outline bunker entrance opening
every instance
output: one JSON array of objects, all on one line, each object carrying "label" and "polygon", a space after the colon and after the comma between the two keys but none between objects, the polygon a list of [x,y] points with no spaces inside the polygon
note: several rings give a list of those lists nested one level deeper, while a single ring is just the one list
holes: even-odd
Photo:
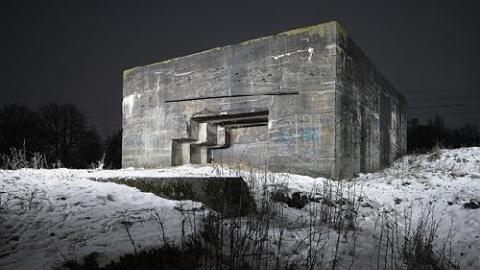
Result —
[{"label": "bunker entrance opening", "polygon": [[197,116],[190,119],[187,128],[188,138],[172,139],[172,165],[175,166],[186,164],[204,164],[214,162],[222,162],[225,156],[226,161],[233,162],[241,160],[241,150],[250,145],[268,141],[268,111],[257,111],[255,112],[246,112],[238,113],[224,112],[216,114],[202,115]]}]

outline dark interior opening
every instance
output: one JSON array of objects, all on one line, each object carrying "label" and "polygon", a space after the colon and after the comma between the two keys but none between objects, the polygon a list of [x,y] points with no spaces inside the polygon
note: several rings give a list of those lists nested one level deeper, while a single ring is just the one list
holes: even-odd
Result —
[{"label": "dark interior opening", "polygon": [[250,112],[226,114],[212,115],[207,115],[194,117],[192,120],[202,123],[206,123],[220,126],[230,128],[239,128],[253,126],[263,126],[268,125],[268,111],[259,111],[255,112]]}]

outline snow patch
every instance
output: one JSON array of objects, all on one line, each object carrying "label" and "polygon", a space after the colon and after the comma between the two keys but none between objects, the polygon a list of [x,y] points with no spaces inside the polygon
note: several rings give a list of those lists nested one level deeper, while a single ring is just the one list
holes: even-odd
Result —
[{"label": "snow patch", "polygon": [[[42,170],[24,169],[16,171],[0,171],[0,199],[3,204],[9,198],[6,212],[2,210],[0,214],[0,269],[53,269],[69,259],[79,259],[93,252],[99,252],[100,263],[107,263],[122,255],[134,251],[123,223],[127,222],[131,234],[138,248],[143,249],[159,245],[160,232],[156,213],[161,217],[168,239],[178,243],[182,234],[181,225],[186,216],[179,209],[197,209],[201,207],[200,203],[189,201],[174,201],[161,198],[151,193],[144,193],[135,188],[112,183],[92,181],[85,178],[97,174],[106,176],[119,176],[141,170],[101,171],[73,170],[66,169]],[[187,235],[191,233],[187,225]]]},{"label": "snow patch", "polygon": [[268,120],[268,129],[271,129],[273,124],[273,121],[272,120]]},{"label": "snow patch", "polygon": [[312,58],[314,52],[314,48],[309,47],[308,49],[292,51],[293,52],[289,52],[282,54],[274,56],[271,57],[275,60],[277,60],[284,57],[294,55],[292,54],[308,52],[309,54],[308,58],[308,62],[311,62],[311,58]]},{"label": "snow patch", "polygon": [[311,62],[311,59],[313,55],[314,51],[315,50],[311,47],[309,47],[307,51],[308,51],[309,55],[308,60],[308,62]]},{"label": "snow patch", "polygon": [[192,73],[196,71],[197,70],[195,70],[191,71],[182,73],[174,73],[174,76],[184,76]]},{"label": "snow patch", "polygon": [[135,94],[131,94],[123,98],[123,111],[127,114],[125,115],[130,115],[133,113],[133,109],[135,102]]}]

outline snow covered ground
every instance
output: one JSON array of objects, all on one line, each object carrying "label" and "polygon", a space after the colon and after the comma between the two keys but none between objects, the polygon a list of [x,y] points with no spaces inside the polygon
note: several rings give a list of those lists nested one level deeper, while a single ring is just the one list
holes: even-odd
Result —
[{"label": "snow covered ground", "polygon": [[[376,204],[375,208],[382,210],[392,210],[399,214],[408,211],[412,211],[412,217],[418,217],[426,209],[434,209],[433,215],[438,225],[437,235],[440,241],[449,241],[452,246],[452,256],[457,262],[461,269],[480,269],[480,209],[468,209],[463,206],[473,200],[480,203],[480,147],[449,150],[441,150],[438,160],[433,155],[406,156],[400,159],[389,168],[379,172],[361,175],[353,181],[361,184],[366,198]],[[365,218],[362,225],[372,222],[372,218]]]},{"label": "snow covered ground", "polygon": [[[122,254],[135,252],[125,226],[127,226],[137,249],[158,245],[161,232],[157,216],[161,216],[169,240],[180,240],[182,224],[186,210],[202,207],[199,203],[188,201],[173,201],[164,199],[149,193],[143,193],[136,189],[111,183],[97,182],[85,179],[88,171],[60,169],[54,170],[38,170],[24,169],[16,171],[0,171],[0,179],[1,203],[5,205],[0,216],[0,269],[49,269],[71,259],[79,259],[92,252],[99,252],[106,263]],[[189,226],[184,228],[189,234]]]},{"label": "snow covered ground", "polygon": [[[202,209],[202,204],[189,201],[172,201],[122,185],[93,181],[88,178],[193,176],[242,175],[257,198],[263,185],[257,181],[251,181],[252,175],[265,173],[260,171],[243,170],[206,166],[183,166],[159,170],[126,169],[113,171],[77,170],[60,169],[52,170],[36,170],[0,171],[0,269],[49,269],[71,259],[79,259],[93,252],[98,252],[100,263],[105,263],[123,254],[162,244],[161,230],[158,215],[169,240],[180,242],[183,221],[190,222],[189,211]],[[438,159],[431,155],[411,155],[403,157],[387,169],[378,172],[360,175],[349,182],[340,185],[327,179],[287,174],[269,174],[269,187],[286,186],[290,195],[296,192],[311,194],[329,187],[340,187],[344,196],[360,201],[356,222],[355,251],[351,247],[351,242],[345,237],[340,245],[346,247],[339,252],[338,268],[347,268],[355,263],[353,269],[375,269],[378,262],[378,236],[382,217],[387,213],[391,219],[411,211],[413,219],[423,215],[427,209],[434,209],[433,218],[438,224],[436,244],[449,243],[452,249],[452,256],[462,269],[480,269],[480,209],[468,209],[463,206],[473,200],[480,201],[480,148],[464,148],[452,150],[441,150]],[[306,260],[308,249],[303,242],[308,232],[308,213],[312,207],[297,209],[281,205],[282,212],[288,224],[283,233],[283,247],[278,251],[279,256],[293,263],[300,264]],[[325,241],[326,261],[332,260],[334,246],[338,236],[334,230],[330,230]],[[278,227],[273,226],[271,236],[274,241],[278,235]],[[185,234],[190,234],[191,226],[184,226]],[[404,225],[399,218],[400,227]]]}]

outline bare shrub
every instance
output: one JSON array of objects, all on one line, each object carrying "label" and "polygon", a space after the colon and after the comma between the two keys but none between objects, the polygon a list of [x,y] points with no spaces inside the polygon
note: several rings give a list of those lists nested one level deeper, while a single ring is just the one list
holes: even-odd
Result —
[{"label": "bare shrub", "polygon": [[269,235],[272,225],[272,221],[275,216],[274,205],[269,199],[267,192],[263,192],[259,202],[259,206],[256,212],[252,213],[245,217],[239,217],[229,218],[217,213],[211,213],[205,217],[200,234],[202,242],[206,252],[204,260],[204,267],[207,269],[220,269],[224,268],[235,269],[269,269],[269,265],[279,264],[278,260],[275,256],[275,250]]},{"label": "bare shrub", "polygon": [[[451,243],[452,235],[451,230],[445,239],[439,239],[437,233],[440,222],[435,217],[435,206],[432,203],[420,212],[419,217],[413,217],[411,208],[400,216],[386,211],[381,214],[377,248],[377,269],[433,269],[437,270],[456,269],[458,268],[452,257]],[[435,243],[440,243],[440,245],[435,246]]]},{"label": "bare shrub", "polygon": [[103,170],[103,169],[105,165],[105,158],[106,154],[104,152],[100,160],[96,161],[97,162],[92,162],[92,164],[90,166],[91,169],[98,170]]},{"label": "bare shrub", "polygon": [[432,161],[440,159],[441,155],[441,144],[437,141],[433,146],[431,150],[430,161]]},{"label": "bare shrub", "polygon": [[[316,188],[309,193],[293,192],[291,195],[288,186],[288,174],[280,178],[275,175],[264,170],[239,170],[234,173],[242,176],[256,195],[257,211],[245,217],[227,218],[219,214],[211,214],[204,220],[201,237],[208,254],[205,259],[206,268],[211,269],[216,267],[234,269],[286,269],[290,266],[289,258],[280,256],[286,240],[283,235],[292,223],[298,224],[298,220],[290,221],[284,215],[284,210],[290,207],[306,213],[306,219],[302,219],[300,227],[306,228],[305,238],[298,241],[296,249],[306,250],[306,256],[303,266],[307,269],[321,269],[327,267],[334,269],[337,267],[342,246],[340,242],[350,237],[354,239],[356,235],[356,221],[358,210],[360,206],[361,189],[357,189],[356,184],[333,181],[326,181],[321,188]],[[216,166],[214,170],[223,175],[230,167]],[[333,242],[333,254],[328,254],[331,250]],[[355,249],[355,240],[353,240],[353,249]]]},{"label": "bare shrub", "polygon": [[[12,199],[12,195],[9,193],[0,191],[0,225],[4,224],[3,223],[4,215],[5,213],[8,209],[8,205],[11,199]],[[2,235],[2,230],[0,230],[0,235]]]},{"label": "bare shrub", "polygon": [[25,168],[31,168],[35,169],[48,168],[47,163],[45,155],[38,153],[33,153],[29,159],[26,152],[25,147],[23,149],[19,149],[13,148],[10,149],[10,154],[0,154],[0,169],[6,169],[15,170]]}]

